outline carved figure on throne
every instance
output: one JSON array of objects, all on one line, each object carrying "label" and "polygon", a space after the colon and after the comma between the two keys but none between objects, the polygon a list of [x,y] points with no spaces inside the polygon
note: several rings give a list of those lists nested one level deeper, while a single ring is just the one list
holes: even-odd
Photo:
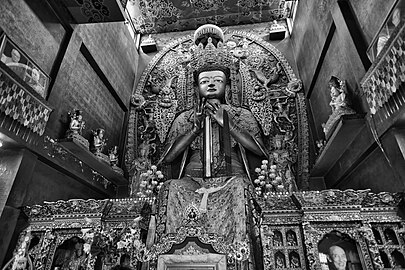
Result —
[{"label": "carved figure on throne", "polygon": [[[176,233],[179,228],[193,222],[197,226],[203,227],[206,232],[215,234],[223,238],[227,245],[258,247],[261,243],[253,243],[252,235],[258,234],[259,230],[253,228],[251,213],[254,206],[249,204],[253,192],[253,188],[249,174],[249,165],[247,157],[247,153],[261,157],[266,156],[262,140],[261,130],[252,113],[247,109],[233,105],[230,101],[232,93],[231,88],[230,74],[237,69],[232,57],[223,44],[223,34],[219,32],[219,39],[214,43],[210,35],[205,44],[200,43],[193,53],[189,67],[193,73],[193,79],[196,87],[194,108],[182,112],[175,119],[168,133],[165,150],[161,159],[162,163],[168,164],[181,157],[179,178],[167,181],[161,189],[159,196],[159,207],[157,221],[157,236]],[[245,262],[247,269],[262,269],[261,256],[258,252],[251,252]],[[197,32],[206,33],[211,31],[218,31],[218,28],[200,28],[196,31],[195,38],[199,36]]]},{"label": "carved figure on throne", "polygon": [[326,136],[329,137],[329,132],[330,134],[331,129],[338,119],[343,115],[348,115],[357,113],[351,108],[350,108],[348,100],[346,94],[346,85],[345,81],[338,78],[334,76],[332,76],[328,84],[330,89],[331,100],[329,104],[331,106],[332,112],[326,124],[323,124],[323,129]]}]

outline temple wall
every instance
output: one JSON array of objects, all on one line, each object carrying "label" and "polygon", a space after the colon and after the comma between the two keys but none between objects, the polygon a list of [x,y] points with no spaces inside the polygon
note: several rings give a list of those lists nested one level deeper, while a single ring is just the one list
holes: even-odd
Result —
[{"label": "temple wall", "polygon": [[53,13],[45,0],[36,1],[8,0],[0,2],[0,25],[6,34],[42,68],[45,72],[49,74],[55,61],[66,31]]},{"label": "temple wall", "polygon": [[[358,114],[365,114],[364,121],[353,141],[347,137],[347,141],[337,146],[344,149],[340,158],[335,158],[335,162],[327,170],[323,176],[327,188],[337,188],[341,189],[352,188],[356,189],[369,188],[376,192],[383,191],[395,191],[404,190],[404,177],[401,173],[404,165],[404,158],[397,149],[399,147],[398,140],[394,143],[388,143],[395,140],[391,132],[387,132],[395,125],[396,120],[387,119],[384,124],[375,126],[375,121],[371,117],[365,96],[362,91],[360,83],[372,63],[367,56],[366,52],[383,23],[395,1],[339,1],[331,0],[322,2],[310,1],[303,1],[299,3],[291,41],[297,65],[307,99],[309,121],[311,129],[311,141],[326,139],[322,127],[332,112],[329,103],[331,99],[328,83],[332,75],[346,81],[347,87],[347,95],[351,101],[351,106]],[[312,156],[311,164],[317,164],[316,156]],[[377,129],[377,144],[374,134]],[[375,179],[385,179],[383,183]],[[317,151],[314,147],[311,152]]]}]

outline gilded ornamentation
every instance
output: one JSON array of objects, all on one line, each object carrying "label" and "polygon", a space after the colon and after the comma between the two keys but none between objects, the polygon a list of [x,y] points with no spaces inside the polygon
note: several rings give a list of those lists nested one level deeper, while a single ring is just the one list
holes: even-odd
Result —
[{"label": "gilded ornamentation", "polygon": [[179,254],[184,255],[199,255],[204,253],[202,252],[198,249],[198,246],[197,249],[194,245],[190,245],[189,247],[181,251]]},{"label": "gilded ornamentation", "polygon": [[340,207],[343,206],[360,206],[365,198],[369,192],[368,190],[357,191],[349,189],[344,191],[329,189],[331,190],[315,191],[295,192],[294,196],[298,201],[301,207],[314,207],[318,208],[332,206],[336,206]]},{"label": "gilded ornamentation", "polygon": [[286,192],[272,192],[267,194],[258,200],[259,203],[263,210],[263,211],[282,210],[298,210],[297,206],[296,205],[293,201],[290,193]]},{"label": "gilded ornamentation", "polygon": [[369,192],[366,197],[362,204],[365,207],[396,207],[401,200],[403,195],[400,193],[396,193],[382,192],[377,194],[370,192]]},{"label": "gilded ornamentation", "polygon": [[359,234],[366,239],[372,259],[374,266],[376,269],[380,269],[384,268],[379,252],[378,248],[377,243],[373,234],[372,228],[370,224],[366,223],[359,227],[358,230]]},{"label": "gilded ornamentation", "polygon": [[[366,269],[381,269],[381,251],[387,255],[389,267],[393,267],[398,263],[392,254],[396,250],[403,253],[402,247],[405,243],[403,221],[396,213],[396,207],[402,194],[384,192],[377,194],[367,191],[339,190],[327,190],[318,192],[270,193],[258,200],[263,212],[258,229],[263,248],[264,270],[277,266],[277,260],[288,268],[302,269],[308,262],[310,269],[319,269],[321,264],[319,252],[325,253],[325,248],[319,246],[325,235],[346,235],[359,245],[358,253],[364,260]],[[46,270],[51,268],[56,250],[63,242],[76,236],[84,240],[83,249],[86,255],[88,269],[92,269],[97,255],[101,256],[104,267],[110,268],[118,263],[121,254],[125,253],[130,255],[133,267],[138,261],[149,263],[150,268],[154,269],[158,256],[172,249],[179,254],[183,252],[207,252],[207,250],[196,251],[191,248],[181,249],[181,244],[188,238],[196,238],[203,243],[210,245],[216,252],[227,255],[228,269],[236,269],[248,255],[249,250],[247,241],[230,245],[222,238],[215,234],[209,233],[198,225],[199,220],[204,219],[204,215],[199,213],[199,204],[189,207],[195,210],[184,212],[190,219],[175,233],[161,235],[158,242],[147,248],[140,238],[143,228],[148,228],[148,220],[153,213],[143,213],[145,204],[151,205],[155,204],[155,198],[130,198],[123,199],[89,200],[75,200],[52,202],[26,207],[22,210],[29,216],[30,228],[22,233],[16,251],[21,247],[29,230],[30,234],[28,243],[35,238],[39,239],[39,244],[28,252],[35,268]],[[164,205],[156,210],[156,214],[165,210]]]},{"label": "gilded ornamentation", "polygon": [[192,29],[196,29],[199,25],[222,21],[226,25],[231,25],[251,23],[262,23],[285,18],[291,15],[288,7],[292,4],[284,0],[260,1],[221,0],[217,1],[211,0],[203,0],[157,1],[146,0],[144,1],[130,1],[136,11],[136,15],[133,19],[136,30],[142,34],[181,31]]},{"label": "gilded ornamentation", "polygon": [[[296,93],[300,88],[300,83],[292,73],[292,70],[278,52],[253,36],[236,31],[232,38],[234,45],[221,46],[223,50],[239,48],[249,50],[246,59],[233,58],[216,59],[213,54],[204,55],[204,62],[219,61],[234,70],[235,61],[239,61],[239,67],[243,89],[242,93],[237,94],[231,90],[232,95],[229,99],[234,104],[244,104],[249,107],[254,115],[261,125],[265,135],[272,136],[276,133],[286,134],[286,138],[292,135],[293,141],[284,144],[288,146],[290,167],[286,172],[290,180],[307,184],[307,168],[301,168],[301,164],[307,163],[305,158],[296,157],[297,152],[307,156],[307,151],[296,151],[296,147],[307,147],[306,139],[295,135],[298,131],[306,132],[307,121],[299,119],[301,115],[305,115],[305,111],[300,114],[296,113],[302,102],[294,102],[294,96],[299,99]],[[186,87],[192,85],[187,81],[193,81],[191,74],[183,68],[186,63],[185,59],[189,59],[194,70],[199,68],[197,57],[179,57],[179,54],[189,55],[189,43],[186,37],[169,45],[167,50],[159,53],[151,62],[144,74],[154,74],[155,84],[164,86],[166,81],[171,81],[171,85],[176,85],[174,93],[177,100],[178,110],[189,108],[195,102],[193,96],[194,90]],[[250,70],[252,74],[257,74],[267,82],[266,91],[271,91],[265,94],[266,98],[261,101],[252,100],[254,93]],[[142,95],[147,84],[143,84],[146,79],[152,82],[149,75],[143,75],[134,96]],[[161,144],[165,139],[165,135],[167,128],[159,127],[159,137]],[[132,131],[130,120],[127,149],[130,149],[129,145],[134,145],[134,141],[131,137]],[[159,111],[155,110],[154,119],[160,119],[160,115],[168,116]],[[135,152],[127,150],[127,163],[131,157]],[[170,127],[170,121],[162,121],[158,122]],[[177,60],[169,60],[181,58],[181,65],[175,64]],[[177,77],[160,78],[164,74]],[[298,122],[304,125],[298,130]],[[154,154],[158,156],[162,153],[158,151]],[[178,67],[169,70],[165,67]],[[291,80],[290,87],[286,84]],[[159,69],[165,72],[155,72]],[[149,97],[144,94],[144,99]],[[300,173],[297,179],[296,173]],[[198,48],[195,55],[199,53]],[[185,100],[180,98],[185,96]],[[268,147],[272,143],[268,142]],[[157,145],[157,149],[162,148]]]}]

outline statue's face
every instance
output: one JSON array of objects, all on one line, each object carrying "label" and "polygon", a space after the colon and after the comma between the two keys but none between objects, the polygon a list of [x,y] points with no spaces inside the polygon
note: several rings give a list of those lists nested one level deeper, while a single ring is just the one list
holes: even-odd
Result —
[{"label": "statue's face", "polygon": [[198,77],[199,91],[199,93],[200,97],[204,97],[208,99],[219,99],[223,97],[224,97],[225,93],[226,85],[226,76],[223,71],[216,70],[218,71],[209,71],[201,72]]}]

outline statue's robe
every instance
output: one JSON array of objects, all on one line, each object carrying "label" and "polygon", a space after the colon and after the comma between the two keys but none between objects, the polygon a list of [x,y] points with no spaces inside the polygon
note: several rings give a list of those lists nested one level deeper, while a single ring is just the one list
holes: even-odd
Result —
[{"label": "statue's robe", "polygon": [[[225,140],[222,129],[214,120],[212,126],[212,145],[213,159],[212,178],[203,178],[203,135],[201,134],[193,141],[188,150],[187,162],[182,162],[184,169],[179,170],[184,172],[179,179],[167,180],[159,192],[156,229],[157,240],[165,234],[175,234],[179,228],[187,223],[187,210],[191,206],[197,207],[201,216],[197,223],[201,225],[209,233],[213,233],[223,238],[227,244],[233,244],[237,246],[246,246],[250,251],[249,264],[251,269],[262,269],[261,262],[261,248],[258,224],[258,218],[260,210],[254,199],[254,191],[251,181],[248,176],[246,153],[234,138],[228,138],[231,142],[231,172],[226,170],[224,154],[221,140]],[[260,128],[250,111],[242,108],[225,105],[225,109],[235,125],[235,128],[249,133],[256,142],[261,135]],[[194,113],[192,109],[180,114],[174,121],[169,132],[167,142],[168,150],[178,137],[191,132],[194,122]]]}]

